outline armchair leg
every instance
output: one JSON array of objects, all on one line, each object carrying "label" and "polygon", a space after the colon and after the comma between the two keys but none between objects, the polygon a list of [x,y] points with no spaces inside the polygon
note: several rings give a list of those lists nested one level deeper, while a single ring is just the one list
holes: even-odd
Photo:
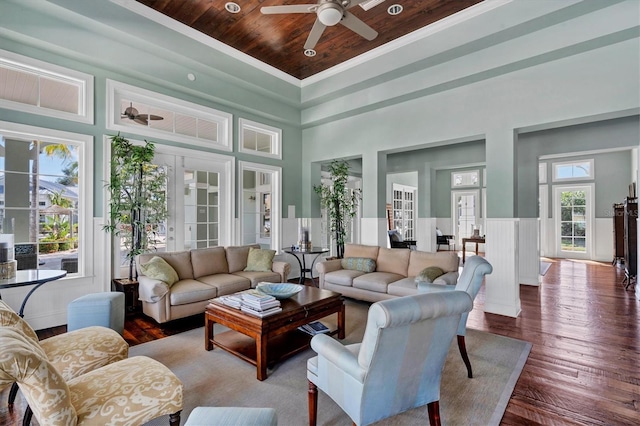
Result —
[{"label": "armchair leg", "polygon": [[169,415],[170,426],[178,426],[180,425],[181,411],[179,411],[175,413]]},{"label": "armchair leg", "polygon": [[441,422],[439,410],[439,401],[435,401],[430,403],[427,405],[430,426],[441,426]]},{"label": "armchair leg", "polygon": [[10,390],[8,398],[8,404],[9,406],[13,405],[14,402],[17,396],[17,393],[19,389],[17,382],[13,382],[13,383]]},{"label": "armchair leg", "polygon": [[316,426],[317,418],[317,386],[309,380],[308,382],[309,385],[308,390],[308,404],[309,422],[309,426]]},{"label": "armchair leg", "polygon": [[464,363],[467,368],[468,376],[468,378],[472,378],[472,370],[469,358],[468,357],[466,349],[465,336],[458,335],[457,337],[457,341],[460,353]]}]

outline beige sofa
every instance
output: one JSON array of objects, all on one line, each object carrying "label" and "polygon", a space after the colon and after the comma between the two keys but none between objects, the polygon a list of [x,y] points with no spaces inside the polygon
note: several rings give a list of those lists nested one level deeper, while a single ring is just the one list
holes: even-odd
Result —
[{"label": "beige sofa", "polygon": [[[271,272],[245,272],[250,247],[259,248],[258,244],[253,246],[217,247],[184,251],[140,254],[136,259],[139,285],[139,295],[144,313],[162,323],[204,312],[209,300],[216,297],[256,287],[259,282],[286,282],[291,266],[286,262],[274,261]],[[161,257],[176,271],[179,280],[171,286],[162,281],[145,276],[139,265],[145,264],[155,256]]]},{"label": "beige sofa", "polygon": [[455,285],[458,277],[459,257],[455,252],[430,252],[414,251],[407,249],[389,249],[376,246],[353,244],[345,245],[344,259],[353,258],[361,258],[374,259],[376,267],[374,272],[363,272],[359,270],[343,269],[342,264],[342,259],[329,260],[315,264],[319,274],[319,287],[338,292],[348,297],[372,302],[402,296],[417,294],[417,285],[414,278],[424,269],[433,265],[440,268],[446,273],[433,280],[434,284]]}]

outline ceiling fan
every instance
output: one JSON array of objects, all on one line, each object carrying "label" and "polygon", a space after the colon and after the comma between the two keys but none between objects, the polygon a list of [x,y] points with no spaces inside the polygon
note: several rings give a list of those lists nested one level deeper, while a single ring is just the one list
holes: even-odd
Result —
[{"label": "ceiling fan", "polygon": [[364,2],[366,0],[318,0],[317,4],[268,6],[260,8],[263,14],[311,13],[315,13],[317,17],[312,29],[304,45],[304,50],[313,49],[328,26],[334,26],[339,23],[366,39],[370,41],[376,38],[378,33],[365,23],[347,10],[352,7]]},{"label": "ceiling fan", "polygon": [[140,124],[147,125],[149,120],[163,120],[163,117],[157,115],[147,114],[139,114],[139,111],[133,107],[131,102],[130,107],[127,107],[123,113],[122,112],[121,118],[127,118],[136,122]]}]

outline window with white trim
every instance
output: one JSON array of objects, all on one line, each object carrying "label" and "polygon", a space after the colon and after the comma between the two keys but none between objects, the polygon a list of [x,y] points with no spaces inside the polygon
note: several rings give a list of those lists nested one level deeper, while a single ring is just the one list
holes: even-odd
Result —
[{"label": "window with white trim", "polygon": [[274,127],[241,118],[240,117],[239,122],[240,131],[239,136],[239,151],[256,155],[281,159],[281,148],[282,130]]},{"label": "window with white trim", "polygon": [[458,187],[477,187],[479,184],[479,170],[469,170],[471,171],[457,172],[451,172],[451,186],[455,188]]},{"label": "window with white trim", "polygon": [[2,203],[0,210],[0,233],[13,234],[16,252],[23,255],[18,262],[18,269],[66,269],[69,275],[84,275],[84,264],[92,257],[91,230],[93,177],[91,173],[93,137],[12,123],[0,122],[0,196]]},{"label": "window with white trim", "polygon": [[111,130],[129,132],[151,137],[167,139],[192,145],[231,151],[232,115],[225,112],[111,80],[107,80],[107,128]]},{"label": "window with white trim", "polygon": [[570,181],[594,179],[594,160],[592,159],[578,161],[558,163],[553,163],[553,181]]},{"label": "window with white trim", "polygon": [[39,115],[92,124],[94,119],[93,103],[93,76],[80,72],[51,64],[7,51],[0,50],[0,107],[12,110],[26,112]]}]

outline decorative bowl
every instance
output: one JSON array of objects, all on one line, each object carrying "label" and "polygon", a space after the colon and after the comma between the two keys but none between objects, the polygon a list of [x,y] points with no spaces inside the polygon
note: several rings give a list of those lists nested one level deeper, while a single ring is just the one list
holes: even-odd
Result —
[{"label": "decorative bowl", "polygon": [[268,283],[264,282],[262,283],[258,283],[256,289],[263,293],[270,295],[278,299],[285,299],[290,297],[296,294],[302,290],[303,286],[297,284],[285,283]]}]

